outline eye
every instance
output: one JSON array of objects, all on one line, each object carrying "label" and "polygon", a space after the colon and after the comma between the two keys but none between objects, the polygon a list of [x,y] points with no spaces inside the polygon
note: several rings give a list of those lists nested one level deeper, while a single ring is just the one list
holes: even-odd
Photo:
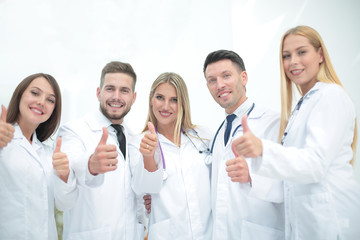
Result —
[{"label": "eye", "polygon": [[289,54],[283,54],[282,58],[285,59],[291,58],[289,57],[292,55]]},{"label": "eye", "polygon": [[156,99],[161,100],[163,100],[163,96],[159,95],[158,96],[157,94]]},{"label": "eye", "polygon": [[212,84],[216,82],[216,79],[212,78],[210,78],[207,80],[208,84]]},{"label": "eye", "polygon": [[55,99],[51,98],[48,98],[47,101],[52,104],[54,104],[55,103]]},{"label": "eye", "polygon": [[126,94],[130,92],[130,89],[126,88],[125,88],[121,89],[122,94],[123,93],[127,93]]},{"label": "eye", "polygon": [[32,95],[37,96],[38,96],[38,92],[32,90],[31,93]]},{"label": "eye", "polygon": [[177,103],[178,102],[177,98],[172,98],[171,101],[173,103]]},{"label": "eye", "polygon": [[298,55],[303,55],[307,52],[304,50],[300,50],[298,53]]},{"label": "eye", "polygon": [[226,74],[225,73],[224,78],[228,78],[232,75],[229,74]]},{"label": "eye", "polygon": [[114,88],[112,87],[105,87],[105,91],[108,91],[109,92],[114,90]]}]

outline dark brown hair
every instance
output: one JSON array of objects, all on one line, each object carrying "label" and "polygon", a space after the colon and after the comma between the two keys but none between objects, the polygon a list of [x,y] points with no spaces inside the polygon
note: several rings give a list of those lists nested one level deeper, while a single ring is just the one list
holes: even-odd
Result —
[{"label": "dark brown hair", "polygon": [[6,121],[13,124],[18,121],[19,113],[20,112],[19,107],[21,98],[24,92],[33,80],[37,78],[42,77],[46,79],[52,87],[54,91],[55,95],[55,107],[51,115],[48,120],[40,124],[35,131],[38,139],[42,142],[48,139],[57,129],[60,123],[61,113],[61,94],[59,86],[55,78],[48,74],[42,73],[38,73],[29,76],[22,80],[15,90],[10,101],[7,112],[7,117]]}]

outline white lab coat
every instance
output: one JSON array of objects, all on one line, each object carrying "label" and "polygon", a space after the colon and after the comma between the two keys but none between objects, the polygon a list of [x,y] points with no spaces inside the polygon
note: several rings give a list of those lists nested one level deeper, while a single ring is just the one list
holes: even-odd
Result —
[{"label": "white lab coat", "polygon": [[353,155],[351,144],[353,140],[355,117],[354,105],[348,96],[339,85],[319,82],[304,96],[300,109],[294,111],[290,119],[286,130],[287,134],[284,140],[284,146],[263,140],[263,156],[252,163],[258,174],[281,179],[284,179],[285,195],[286,233],[287,239],[360,239],[360,187],[353,177],[353,169],[349,163]]},{"label": "white lab coat", "polygon": [[[126,240],[143,239],[144,227],[137,218],[137,202],[136,197],[131,187],[131,177],[129,169],[129,162],[125,161],[121,151],[117,148],[118,154],[118,158],[117,170],[93,177],[88,170],[88,160],[95,150],[101,138],[103,132],[102,127],[107,126],[109,133],[107,144],[111,144],[118,145],[115,129],[109,125],[112,123],[100,112],[87,115],[82,119],[71,122],[61,127],[58,135],[62,137],[62,144],[61,151],[67,154],[71,168],[71,173],[67,184],[55,176],[55,197],[58,208],[64,210],[64,225],[63,240],[81,239],[92,240],[115,240],[122,239]],[[129,142],[131,133],[127,127],[123,125],[127,142]],[[141,206],[144,210],[145,215],[145,207]]]},{"label": "white lab coat", "polygon": [[54,215],[54,203],[53,190],[51,181],[52,165],[52,149],[39,141],[34,133],[31,145],[23,135],[19,126],[15,124],[15,130],[14,137],[7,147],[0,150],[0,239],[4,239],[29,240],[33,239],[40,240],[52,240],[57,239],[57,233]]},{"label": "white lab coat", "polygon": [[[214,146],[212,156],[212,178],[211,182],[212,186],[212,206],[214,221],[213,240],[243,239],[247,240],[251,239],[272,240],[284,239],[284,217],[283,194],[283,186],[281,181],[277,181],[256,175],[252,171],[248,160],[249,169],[252,182],[252,186],[248,183],[232,182],[226,171],[226,161],[235,158],[234,154],[231,149],[231,144],[233,140],[241,136],[243,130],[240,126],[235,133],[237,126],[241,124],[241,120],[243,115],[247,114],[253,105],[253,103],[248,99],[239,107],[234,112],[237,116],[232,124],[232,128],[229,140],[226,146],[224,146],[224,134],[227,122],[225,121],[214,140]],[[248,126],[255,134],[271,140],[276,141],[278,135],[279,123],[279,115],[255,104],[254,107],[248,117]]]},{"label": "white lab coat", "polygon": [[167,179],[163,180],[163,166],[161,158],[157,156],[159,169],[155,172],[151,173],[144,169],[143,159],[139,151],[139,145],[143,135],[139,135],[137,143],[131,146],[131,151],[130,156],[132,165],[133,183],[134,190],[139,194],[143,192],[147,193],[151,193],[152,198],[151,207],[151,212],[149,218],[149,240],[186,240],[199,239],[206,240],[211,239],[212,231],[212,223],[210,199],[210,168],[204,163],[208,153],[199,153],[199,150],[205,150],[208,148],[210,136],[209,131],[203,128],[197,127],[195,130],[200,138],[208,139],[202,142],[197,137],[193,130],[190,130],[188,135],[197,147],[194,146],[186,135],[181,134],[181,144],[180,148],[167,139],[162,134],[158,134],[158,138],[164,155],[166,169]]}]

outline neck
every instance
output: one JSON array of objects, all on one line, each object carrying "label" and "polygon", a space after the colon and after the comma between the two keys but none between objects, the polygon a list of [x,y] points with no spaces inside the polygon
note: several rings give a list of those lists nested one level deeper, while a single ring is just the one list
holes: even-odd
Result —
[{"label": "neck", "polygon": [[157,131],[164,136],[169,140],[174,143],[175,143],[175,139],[174,132],[175,126],[162,126],[158,125],[157,127]]},{"label": "neck", "polygon": [[29,142],[32,143],[32,137],[35,131],[38,126],[34,126],[27,124],[25,124],[19,121],[18,124],[22,132],[22,133]]}]

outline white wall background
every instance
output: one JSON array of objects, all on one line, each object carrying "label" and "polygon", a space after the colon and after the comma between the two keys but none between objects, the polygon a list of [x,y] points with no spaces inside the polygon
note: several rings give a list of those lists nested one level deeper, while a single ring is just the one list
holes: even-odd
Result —
[{"label": "white wall background", "polygon": [[[280,112],[279,69],[279,48],[281,35],[289,28],[302,24],[314,27],[322,35],[337,73],[354,101],[360,118],[360,1],[356,0],[183,0],[50,0],[0,0],[0,103],[7,106],[13,91],[19,82],[27,76],[37,72],[50,73],[59,81],[63,96],[63,113],[62,122],[66,122],[98,108],[96,93],[101,70],[106,63],[115,59],[131,63],[139,77],[136,89],[138,96],[135,104],[126,119],[127,124],[136,132],[140,132],[145,123],[149,90],[152,82],[161,72],[172,71],[179,73],[185,80],[188,86],[190,96],[192,117],[194,123],[208,126],[215,131],[224,117],[224,112],[214,101],[208,92],[202,72],[202,65],[208,53],[220,49],[229,49],[237,52],[243,57],[249,76],[247,96]],[[360,165],[360,148],[357,154],[357,165]]]}]

